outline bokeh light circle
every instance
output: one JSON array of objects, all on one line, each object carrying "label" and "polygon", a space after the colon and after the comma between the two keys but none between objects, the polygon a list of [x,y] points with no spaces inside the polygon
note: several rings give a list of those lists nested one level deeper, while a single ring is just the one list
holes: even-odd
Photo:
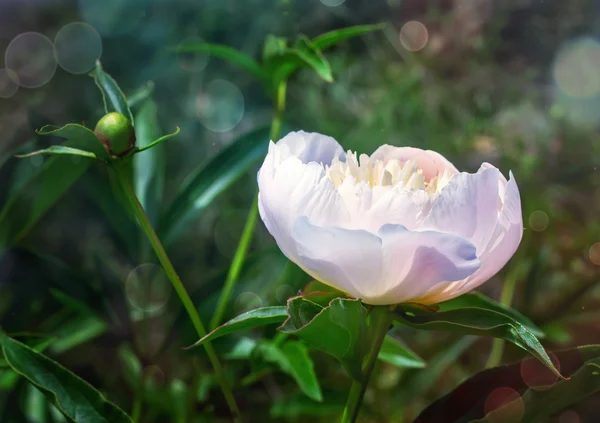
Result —
[{"label": "bokeh light circle", "polygon": [[[14,82],[18,83],[20,86],[28,88],[38,88],[48,83],[56,71],[57,65],[53,43],[45,35],[35,32],[27,32],[19,35],[12,40],[8,46],[5,53],[5,66],[16,74],[17,78]],[[8,77],[12,76],[9,72]]]},{"label": "bokeh light circle", "polygon": [[509,387],[501,387],[495,389],[489,394],[484,403],[484,411],[486,414],[487,421],[491,423],[517,423],[522,419],[524,412],[524,401],[517,391]]},{"label": "bokeh light circle", "polygon": [[240,314],[247,311],[257,308],[262,307],[263,303],[262,299],[256,293],[252,292],[242,292],[236,299],[234,303],[234,308],[235,314]]},{"label": "bokeh light circle", "polygon": [[[542,391],[550,388],[558,381],[558,377],[543,364],[539,360],[532,358],[528,358],[521,361],[520,371],[523,382],[530,388],[537,391]],[[547,353],[555,367],[560,371],[560,363],[556,355],[551,352]]]},{"label": "bokeh light circle", "polygon": [[600,44],[597,40],[590,38],[583,38],[569,43],[558,52],[553,68],[553,75],[556,86],[562,92],[573,97],[586,98],[595,97],[600,94],[600,71]]},{"label": "bokeh light circle", "polygon": [[18,80],[18,75],[13,71],[9,69],[4,68],[0,70],[0,98],[9,98],[13,96],[17,92],[19,87]]},{"label": "bokeh light circle", "polygon": [[125,291],[127,299],[134,307],[145,312],[151,313],[159,311],[163,309],[169,300],[171,293],[171,286],[162,268],[154,264],[149,263],[140,265],[131,271],[126,280],[125,285]]},{"label": "bokeh light circle", "polygon": [[347,0],[321,0],[321,3],[328,7],[332,7],[341,6]]},{"label": "bokeh light circle", "polygon": [[563,412],[562,412],[559,417],[558,419],[558,423],[581,423],[581,419],[579,415],[576,411],[572,410],[567,410]]},{"label": "bokeh light circle", "polygon": [[537,232],[541,232],[545,230],[548,226],[549,222],[549,217],[544,211],[540,210],[535,210],[537,211],[532,212],[529,218],[529,227],[533,230]]},{"label": "bokeh light circle", "polygon": [[[206,67],[208,63],[210,55],[206,53],[198,52],[184,52],[178,54],[177,58],[180,66],[185,70],[191,73],[197,73],[203,71]],[[195,37],[189,37],[182,41],[182,45],[194,44],[198,43],[199,44],[205,42],[202,38],[194,36]]]},{"label": "bokeh light circle", "polygon": [[83,22],[73,22],[64,26],[57,34],[54,41],[58,64],[66,71],[75,74],[83,74],[89,72],[94,67],[95,63],[102,55],[102,41],[100,36],[93,26]]},{"label": "bokeh light circle", "polygon": [[137,27],[145,12],[147,0],[78,0],[80,14],[86,22],[89,22],[98,32],[104,36],[119,36],[127,34],[131,32]]},{"label": "bokeh light circle", "polygon": [[236,127],[240,122],[243,116],[245,107],[243,95],[236,85],[228,81],[220,79],[217,79],[210,82],[201,93],[196,96],[196,108],[197,114],[202,124],[211,131],[220,133],[229,131]]},{"label": "bokeh light circle", "polygon": [[594,264],[600,266],[600,242],[595,242],[590,248],[588,253],[590,261]]},{"label": "bokeh light circle", "polygon": [[429,36],[427,29],[424,24],[418,21],[408,21],[402,27],[399,36],[402,46],[409,51],[418,51],[424,48],[428,41]]}]

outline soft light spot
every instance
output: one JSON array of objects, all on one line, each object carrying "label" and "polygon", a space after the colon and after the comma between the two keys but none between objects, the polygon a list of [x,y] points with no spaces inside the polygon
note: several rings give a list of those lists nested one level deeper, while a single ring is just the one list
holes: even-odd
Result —
[{"label": "soft light spot", "polygon": [[208,129],[214,132],[226,132],[231,130],[239,124],[243,116],[245,107],[243,95],[236,85],[228,81],[220,79],[216,79],[209,83],[196,97],[196,108],[197,114],[202,124]]},{"label": "soft light spot", "polygon": [[4,68],[0,70],[0,98],[9,98],[13,96],[17,91],[19,87],[18,80],[18,75],[13,71],[9,69]]},{"label": "soft light spot", "polygon": [[518,423],[524,415],[524,403],[519,393],[514,389],[507,387],[501,387],[492,391],[485,400],[484,409],[487,419],[491,423]]},{"label": "soft light spot", "polygon": [[594,264],[600,266],[600,242],[596,242],[590,247],[589,252],[588,251],[590,261]]},{"label": "soft light spot", "polygon": [[96,30],[89,24],[82,22],[74,22],[64,26],[57,34],[54,41],[58,63],[66,71],[75,74],[83,74],[88,72],[93,69],[95,62],[102,56],[102,41],[100,36]]},{"label": "soft light spot", "polygon": [[541,232],[545,230],[548,226],[549,222],[549,217],[544,211],[540,210],[535,210],[537,211],[532,212],[529,218],[529,225],[531,229],[537,232]]},{"label": "soft light spot", "polygon": [[45,36],[36,32],[28,32],[19,35],[12,40],[8,46],[5,53],[5,62],[6,68],[14,72],[7,74],[13,81],[23,87],[30,88],[37,88],[42,86],[49,82],[56,70],[57,64],[54,47],[51,41]]},{"label": "soft light spot", "polygon": [[[185,70],[191,73],[197,73],[203,71],[206,67],[208,63],[210,55],[206,53],[198,52],[184,52],[178,54],[178,61],[181,67]],[[195,37],[189,37],[182,41],[182,45],[200,44],[204,42],[202,38],[194,36]]]},{"label": "soft light spot", "polygon": [[[556,375],[542,363],[538,360],[533,358],[528,358],[521,361],[520,371],[523,382],[533,390],[542,391],[549,389],[558,381],[558,376]],[[548,352],[549,357],[556,368],[560,371],[560,363],[557,357],[552,352]]]},{"label": "soft light spot", "polygon": [[172,289],[163,269],[155,264],[148,263],[140,265],[131,271],[125,282],[125,291],[128,301],[136,308],[147,313],[155,313],[163,310],[170,297]]},{"label": "soft light spot", "polygon": [[600,94],[600,63],[600,44],[597,40],[590,38],[583,38],[572,42],[562,48],[559,52],[555,61],[553,69],[553,74],[556,85],[563,93],[576,97],[594,97]]},{"label": "soft light spot", "polygon": [[262,299],[258,295],[253,292],[242,292],[236,299],[234,303],[234,308],[235,314],[240,314],[253,309],[257,308],[262,307],[263,303]]},{"label": "soft light spot", "polygon": [[567,410],[560,414],[560,415],[558,419],[558,423],[580,423],[581,419],[579,415],[576,411],[572,410]]},{"label": "soft light spot", "polygon": [[342,5],[346,0],[320,0],[323,5],[330,7],[334,7]]},{"label": "soft light spot", "polygon": [[427,29],[424,24],[418,21],[409,21],[404,24],[401,29],[399,35],[400,41],[404,48],[410,51],[418,51],[424,48],[429,38]]}]

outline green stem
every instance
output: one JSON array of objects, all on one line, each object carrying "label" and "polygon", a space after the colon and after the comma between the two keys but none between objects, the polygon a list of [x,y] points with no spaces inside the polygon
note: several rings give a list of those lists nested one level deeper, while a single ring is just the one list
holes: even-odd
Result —
[{"label": "green stem", "polygon": [[[251,242],[258,217],[258,194],[256,194],[248,214],[243,231],[242,236],[239,242],[226,278],[217,306],[216,310],[210,322],[210,328],[214,329],[219,326],[228,305],[235,286],[238,280]],[[275,107],[275,112],[271,127],[271,140],[275,142],[278,140],[285,110],[286,90],[286,82],[284,81],[279,84],[277,89]]]},{"label": "green stem", "polygon": [[[206,336],[206,330],[194,305],[189,295],[166,253],[163,246],[155,232],[127,177],[124,173],[124,169],[118,163],[114,168],[117,179],[128,202],[131,211],[138,221],[141,227],[145,233],[157,257],[173,286],[190,318],[199,338]],[[232,393],[231,389],[223,371],[221,364],[212,345],[208,342],[203,344],[211,362],[220,385],[235,422],[241,422],[241,417],[240,412]]]},{"label": "green stem", "polygon": [[342,418],[340,423],[353,423],[357,420],[369,380],[374,367],[382,345],[391,323],[392,318],[389,308],[385,306],[377,306],[372,308],[370,314],[371,347],[363,362],[361,380],[354,379],[352,383]]}]

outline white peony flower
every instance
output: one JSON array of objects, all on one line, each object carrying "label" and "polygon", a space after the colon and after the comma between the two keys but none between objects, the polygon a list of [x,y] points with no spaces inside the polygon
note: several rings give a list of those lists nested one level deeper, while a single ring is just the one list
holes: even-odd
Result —
[{"label": "white peony flower", "polygon": [[258,174],[259,196],[259,209],[262,220],[284,254],[315,279],[373,305],[382,305],[412,302],[431,304],[445,301],[472,290],[496,274],[514,254],[521,240],[523,229],[519,191],[511,173],[509,182],[493,165],[484,163],[476,174],[461,173],[446,159],[438,153],[409,147],[380,146],[371,156],[347,152],[331,137],[299,131],[290,133],[275,144],[271,142],[267,156]]}]

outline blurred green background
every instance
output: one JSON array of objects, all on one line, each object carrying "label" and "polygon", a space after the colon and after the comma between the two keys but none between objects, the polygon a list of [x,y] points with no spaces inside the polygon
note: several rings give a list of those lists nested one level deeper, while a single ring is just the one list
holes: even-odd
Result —
[{"label": "blurred green background", "polygon": [[[174,53],[172,49],[182,42],[210,42],[231,46],[258,60],[268,34],[295,39],[300,33],[311,37],[346,26],[386,22],[385,28],[340,43],[325,52],[335,80],[329,84],[308,67],[294,74],[288,83],[285,128],[320,132],[335,137],[344,147],[370,153],[381,144],[407,145],[440,151],[462,170],[475,171],[484,160],[514,173],[522,195],[525,236],[516,257],[481,290],[493,298],[507,301],[546,330],[545,347],[555,349],[600,342],[600,296],[598,267],[600,263],[600,134],[600,2],[593,0],[207,0],[0,0],[0,157],[0,246],[0,326],[8,333],[28,334],[33,345],[38,335],[58,336],[45,352],[88,381],[128,412],[139,406],[141,422],[226,422],[228,413],[203,350],[182,351],[197,338],[161,270],[136,227],[113,197],[105,169],[94,163],[40,218],[24,225],[34,203],[61,175],[39,177],[28,185],[48,160],[39,157],[18,161],[13,153],[50,145],[54,140],[37,137],[33,131],[47,124],[85,123],[91,129],[104,113],[100,94],[88,74],[97,57],[129,97],[147,88],[150,80],[162,135],[180,127],[182,134],[164,144],[149,174],[156,175],[155,222],[169,222],[168,209],[190,177],[243,135],[259,129],[265,144],[273,112],[272,100],[259,82],[240,67],[203,53]],[[259,157],[229,187],[213,199],[191,198],[193,212],[166,246],[175,266],[207,323],[213,312],[255,192]],[[379,362],[365,400],[369,422],[411,422],[423,407],[487,365],[493,341],[402,329],[397,334],[431,364],[424,370],[404,370]],[[318,352],[311,352],[326,400],[322,405],[301,395],[292,378],[258,360],[235,360],[235,352],[262,336],[273,337],[274,328],[219,339],[215,346],[223,357],[241,407],[250,422],[332,421],[343,407],[349,379],[335,359]],[[263,305],[282,304],[310,280],[285,260],[260,222],[226,317]],[[62,422],[33,387],[0,366],[0,422]],[[599,422],[598,394],[554,417],[553,423]],[[523,356],[520,350],[496,347],[492,362],[514,362]],[[213,182],[227,174],[227,160],[213,168]],[[14,203],[14,193],[26,185],[29,198]],[[66,168],[78,164],[61,157]]]}]

